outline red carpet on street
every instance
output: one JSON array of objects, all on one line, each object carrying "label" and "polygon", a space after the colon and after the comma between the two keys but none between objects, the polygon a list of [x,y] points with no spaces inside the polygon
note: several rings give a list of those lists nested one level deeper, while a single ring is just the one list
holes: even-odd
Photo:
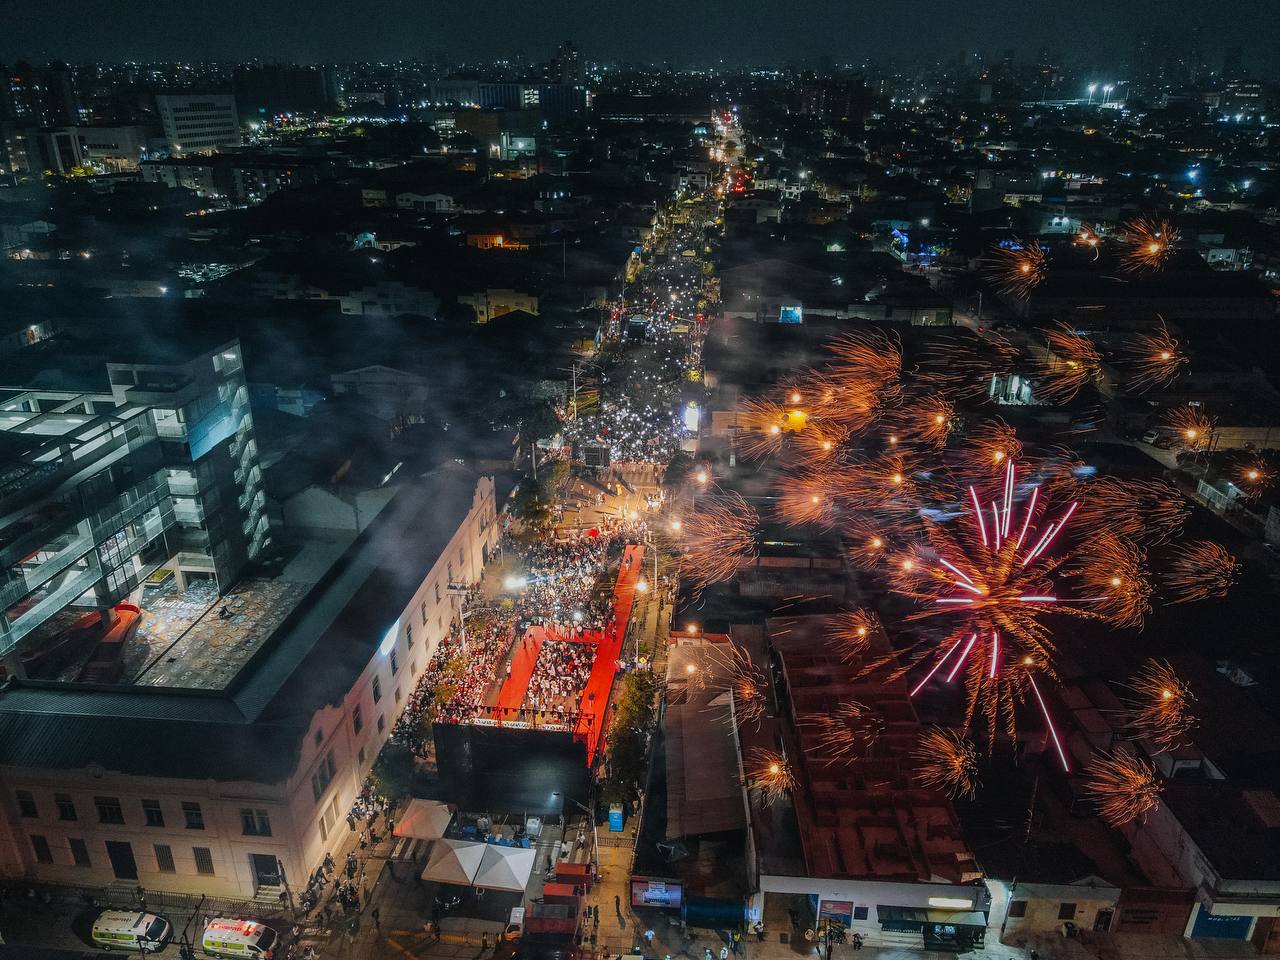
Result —
[{"label": "red carpet on street", "polygon": [[496,705],[498,717],[502,719],[514,718],[521,707],[526,696],[546,632],[542,626],[533,626],[526,630],[521,640],[517,642],[511,661],[511,670],[501,687]]},{"label": "red carpet on street", "polygon": [[636,584],[640,579],[644,554],[643,546],[634,545],[626,547],[614,591],[614,608],[615,616],[613,628],[600,637],[592,670],[582,695],[580,715],[575,732],[575,738],[581,738],[586,743],[588,764],[593,762],[603,734],[603,723],[635,598]]}]

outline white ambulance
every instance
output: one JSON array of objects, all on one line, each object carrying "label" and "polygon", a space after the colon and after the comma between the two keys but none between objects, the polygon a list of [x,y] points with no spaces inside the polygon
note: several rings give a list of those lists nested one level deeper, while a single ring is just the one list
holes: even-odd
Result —
[{"label": "white ambulance", "polygon": [[230,919],[218,918],[210,921],[204,930],[201,944],[203,953],[208,957],[225,958],[248,958],[252,960],[272,960],[278,938],[276,931],[260,922],[247,919]]}]

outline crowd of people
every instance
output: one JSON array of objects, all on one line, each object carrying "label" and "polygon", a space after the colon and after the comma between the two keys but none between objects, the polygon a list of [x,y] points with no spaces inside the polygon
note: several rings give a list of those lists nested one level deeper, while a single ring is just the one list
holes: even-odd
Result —
[{"label": "crowd of people", "polygon": [[525,702],[527,707],[537,712],[569,713],[576,712],[580,707],[578,700],[590,674],[595,660],[595,644],[553,639],[547,639],[542,643],[530,682]]}]

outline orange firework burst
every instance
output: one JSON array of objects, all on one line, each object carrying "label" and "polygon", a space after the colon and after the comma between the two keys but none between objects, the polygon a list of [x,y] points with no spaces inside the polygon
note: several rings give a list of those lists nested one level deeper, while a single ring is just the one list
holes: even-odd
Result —
[{"label": "orange firework burst", "polygon": [[751,783],[760,790],[760,800],[767,805],[771,805],[786,797],[797,785],[797,781],[787,760],[781,753],[763,748],[754,748],[748,753],[747,764],[747,776]]},{"label": "orange firework burst", "polygon": [[850,521],[844,531],[846,538],[850,545],[848,555],[851,563],[862,569],[878,569],[884,562],[886,557],[894,555],[900,547],[899,541],[894,537],[890,536],[888,524],[880,525],[865,517],[861,517]]},{"label": "orange firework burst", "polygon": [[837,497],[851,509],[899,515],[910,513],[914,508],[915,480],[904,456],[897,453],[886,453],[877,458],[852,460],[837,476]]},{"label": "orange firework burst", "polygon": [[1169,221],[1156,217],[1143,216],[1127,223],[1119,233],[1124,247],[1121,261],[1123,269],[1132,272],[1142,272],[1158,270],[1165,266],[1179,237],[1179,233]]},{"label": "orange firework burst", "polygon": [[758,556],[756,536],[760,521],[757,511],[737,493],[726,494],[700,499],[696,510],[682,522],[683,555],[681,561],[681,572],[696,592],[713,583],[729,580],[754,563]]},{"label": "orange firework burst", "polygon": [[1246,496],[1250,498],[1256,498],[1271,485],[1274,480],[1274,474],[1269,462],[1255,455],[1250,455],[1241,459],[1234,465],[1235,483],[1237,487]]},{"label": "orange firework burst", "polygon": [[1022,456],[1023,446],[1014,428],[1001,419],[991,419],[975,424],[967,430],[967,444],[956,453],[957,460],[968,473],[1002,472],[1010,462],[1016,461]]},{"label": "orange firework burst", "polygon": [[835,481],[830,470],[820,467],[805,469],[784,477],[778,481],[779,494],[776,506],[776,514],[788,525],[799,526],[810,525],[829,526],[834,518],[835,496]]},{"label": "orange firework burst", "polygon": [[1078,579],[1080,593],[1096,602],[1095,611],[1112,624],[1122,627],[1140,627],[1150,609],[1151,587],[1146,573],[1145,554],[1140,548],[1104,530],[1081,546],[1063,572]]},{"label": "orange firework burst", "polygon": [[1012,372],[1019,355],[1018,348],[998,334],[988,332],[979,336],[959,327],[936,333],[934,338],[921,349],[916,380],[952,396],[963,399],[985,398],[988,394],[993,376]]},{"label": "orange firework burst", "polygon": [[811,384],[805,406],[811,413],[811,419],[821,424],[825,430],[842,430],[844,438],[865,430],[876,418],[882,399],[882,389],[891,390],[849,368],[838,367],[828,372],[810,374]]},{"label": "orange firework burst", "polygon": [[827,348],[835,358],[827,373],[834,381],[856,387],[866,384],[879,388],[898,382],[902,371],[902,352],[900,344],[893,338],[878,330],[868,329],[843,334],[831,341]]},{"label": "orange firework burst", "polygon": [[832,630],[831,638],[842,651],[843,658],[847,661],[856,659],[866,652],[870,645],[872,639],[881,629],[880,621],[875,612],[862,608],[845,612],[838,615],[839,625]]},{"label": "orange firework burst", "polygon": [[886,431],[898,437],[900,442],[914,443],[927,447],[939,448],[944,447],[952,430],[955,411],[951,403],[941,396],[932,395],[911,398],[884,413],[883,419]]},{"label": "orange firework burst", "polygon": [[1176,674],[1167,662],[1150,659],[1128,685],[1133,696],[1125,698],[1128,725],[1134,735],[1147,739],[1161,752],[1182,745],[1196,724],[1193,710],[1195,699],[1191,691]]},{"label": "orange firework burst", "polygon": [[734,442],[737,449],[750,459],[759,459],[773,455],[780,451],[788,435],[801,430],[807,425],[807,418],[793,409],[768,399],[758,398],[743,398],[738,405]]},{"label": "orange firework burst", "polygon": [[792,442],[796,453],[804,462],[812,466],[828,464],[839,456],[852,432],[847,426],[841,423],[829,423],[811,416],[808,428],[794,435]]},{"label": "orange firework burst", "polygon": [[1015,240],[1012,245],[993,248],[983,260],[982,271],[999,292],[1007,296],[1021,300],[1027,299],[1036,286],[1045,278],[1047,270],[1047,252],[1036,243]]},{"label": "orange firework burst", "polygon": [[1214,423],[1200,408],[1187,405],[1174,408],[1166,412],[1161,424],[1178,437],[1184,450],[1195,452],[1207,449],[1211,441]]},{"label": "orange firework burst", "polygon": [[1080,229],[1073,239],[1073,244],[1080,247],[1091,249],[1095,251],[1095,260],[1100,244],[1100,238],[1096,232],[1090,227],[1082,224]]},{"label": "orange firework burst", "polygon": [[1160,321],[1158,328],[1154,332],[1134,335],[1124,346],[1121,351],[1133,372],[1126,386],[1135,392],[1141,393],[1156,386],[1168,386],[1189,361],[1188,355],[1182,350],[1178,341],[1170,335],[1164,322]]},{"label": "orange firework burst", "polygon": [[946,728],[932,727],[922,732],[917,745],[911,756],[917,764],[912,778],[921,786],[940,791],[951,797],[972,797],[978,786],[977,774],[978,756],[974,744],[959,734]]},{"label": "orange firework burst", "polygon": [[1225,595],[1236,581],[1240,570],[1240,562],[1221,545],[1208,541],[1197,541],[1177,547],[1177,552],[1167,565],[1163,583],[1171,604],[1181,604]]},{"label": "orange firework burst", "polygon": [[1075,484],[1078,494],[1083,494],[1077,520],[1080,525],[1096,534],[1105,530],[1132,542],[1149,545],[1159,544],[1172,538],[1181,527],[1189,512],[1189,506],[1175,487],[1161,481],[1126,480],[1110,477]]},{"label": "orange firework burst", "polygon": [[1085,768],[1085,789],[1097,807],[1102,818],[1113,827],[1122,826],[1140,818],[1158,806],[1162,787],[1156,776],[1154,767],[1147,761],[1127,751],[1097,754]]},{"label": "orange firework burst", "polygon": [[860,702],[851,699],[839,703],[827,713],[803,715],[799,722],[814,731],[824,756],[821,762],[828,764],[846,763],[864,754],[868,747],[877,739],[884,729],[884,722],[882,717]]},{"label": "orange firework burst", "polygon": [[753,723],[758,727],[768,705],[768,683],[763,673],[756,667],[749,654],[743,649],[731,643],[708,645],[703,654],[704,661],[700,670],[696,670],[696,686],[702,689],[710,687],[722,687],[732,695],[735,713],[740,720]]},{"label": "orange firework burst", "polygon": [[1102,355],[1090,338],[1079,333],[1067,324],[1058,324],[1043,331],[1047,344],[1045,355],[1037,362],[1037,376],[1034,391],[1042,399],[1056,403],[1073,400],[1085,385],[1098,381],[1102,374]]}]

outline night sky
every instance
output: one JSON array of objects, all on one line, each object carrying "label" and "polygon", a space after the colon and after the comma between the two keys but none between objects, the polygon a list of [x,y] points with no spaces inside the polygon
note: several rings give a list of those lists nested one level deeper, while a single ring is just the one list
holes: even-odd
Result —
[{"label": "night sky", "polygon": [[1045,3],[1038,0],[735,0],[491,0],[442,3],[429,0],[202,0],[193,3],[174,0],[44,0],[37,2],[0,3],[0,59],[264,59],[304,62],[410,58],[488,59],[519,54],[541,60],[560,39],[573,38],[587,59],[653,61],[670,58],[680,65],[706,64],[722,58],[731,63],[782,63],[827,55],[838,61],[956,55],[962,48],[996,54],[1010,47],[1034,53],[1043,43],[1087,66],[1106,67],[1132,48],[1136,30],[1156,26],[1176,38],[1195,38],[1210,68],[1219,68],[1224,47],[1243,46],[1246,67],[1261,77],[1280,74],[1280,15],[1276,0],[1069,0]]}]

